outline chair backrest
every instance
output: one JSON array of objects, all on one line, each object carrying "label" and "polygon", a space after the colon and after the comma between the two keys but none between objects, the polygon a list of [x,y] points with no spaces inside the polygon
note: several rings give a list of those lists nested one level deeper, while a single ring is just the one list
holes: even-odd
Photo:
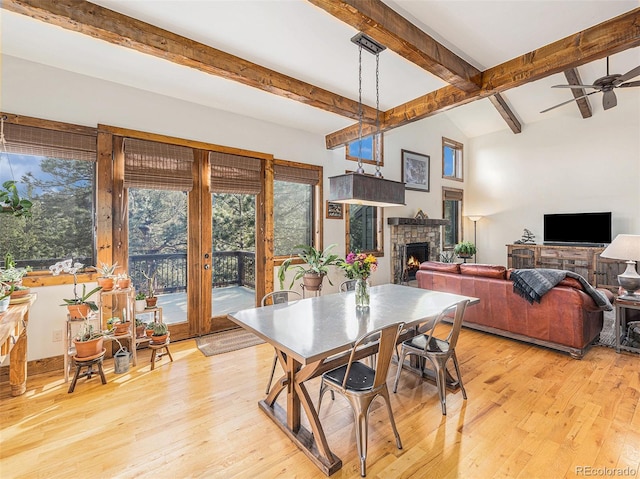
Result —
[{"label": "chair backrest", "polygon": [[351,291],[355,290],[356,280],[346,280],[341,283],[339,287],[339,291],[342,293],[343,292]]},{"label": "chair backrest", "polygon": [[461,328],[463,319],[464,313],[469,302],[469,300],[463,300],[453,304],[442,311],[438,316],[434,322],[428,333],[425,348],[430,344],[435,332],[436,327],[443,322],[444,318],[449,318],[453,317],[453,319],[450,323],[451,325],[446,338],[441,338],[448,342],[450,351],[455,349]]},{"label": "chair backrest", "polygon": [[374,390],[386,382],[391,359],[395,351],[395,348],[399,334],[404,326],[404,322],[400,322],[383,327],[367,333],[356,340],[350,355],[342,386],[344,389],[349,376],[349,372],[354,361],[355,354],[360,347],[369,345],[374,342],[378,341],[378,348],[375,371],[375,376],[373,386]]},{"label": "chair backrest", "polygon": [[298,292],[290,290],[283,290],[281,291],[274,291],[267,294],[262,298],[261,302],[261,306],[265,306],[268,300],[271,299],[271,304],[279,304],[286,303],[293,300],[301,298],[301,296]]}]

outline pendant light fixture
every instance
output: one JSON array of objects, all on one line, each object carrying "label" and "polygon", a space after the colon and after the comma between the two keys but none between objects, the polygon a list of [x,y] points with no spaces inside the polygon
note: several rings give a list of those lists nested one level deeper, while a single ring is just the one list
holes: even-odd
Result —
[{"label": "pendant light fixture", "polygon": [[[404,183],[384,179],[380,170],[380,160],[382,152],[382,148],[379,115],[379,54],[386,48],[363,33],[359,33],[350,40],[359,46],[359,74],[358,131],[358,166],[357,171],[329,178],[329,201],[337,203],[365,205],[380,207],[400,206],[405,204],[405,187]],[[363,48],[376,56],[376,131],[372,142],[376,165],[376,170],[374,175],[365,174],[362,162],[362,134],[363,118],[362,95],[362,52]]]}]

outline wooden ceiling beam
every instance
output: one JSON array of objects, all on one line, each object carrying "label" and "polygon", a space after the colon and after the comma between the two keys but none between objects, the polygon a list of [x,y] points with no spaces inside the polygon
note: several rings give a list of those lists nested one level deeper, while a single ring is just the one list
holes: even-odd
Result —
[{"label": "wooden ceiling beam", "polygon": [[481,83],[481,72],[473,66],[439,43],[423,31],[379,0],[307,0],[347,24],[364,33],[398,54],[452,85],[466,92],[479,91]]},{"label": "wooden ceiling beam", "polygon": [[[341,96],[203,44],[141,21],[83,0],[3,0],[0,5],[6,10],[27,16],[41,21],[172,62],[176,64],[192,68],[287,98],[358,121],[358,102]],[[376,109],[363,104],[363,121],[375,123]]]},{"label": "wooden ceiling beam", "polygon": [[508,125],[515,134],[521,133],[522,129],[521,124],[514,113],[508,105],[505,100],[499,92],[493,95],[488,97],[491,102]]},{"label": "wooden ceiling beam", "polygon": [[[585,96],[586,92],[584,89],[572,88],[571,91],[581,114],[584,119],[588,118],[592,116],[592,110],[589,99]],[[577,68],[572,68],[564,71],[564,73],[569,85],[583,85]]]},{"label": "wooden ceiling beam", "polygon": [[[445,87],[385,111],[380,127],[381,131],[387,131],[467,103],[499,93],[596,60],[632,48],[640,46],[640,8],[636,8],[619,16],[562,39],[484,71],[482,75],[482,88],[479,92],[466,93],[450,86]],[[357,125],[352,125],[326,136],[325,141],[328,149],[332,149],[343,145],[357,138]]]}]

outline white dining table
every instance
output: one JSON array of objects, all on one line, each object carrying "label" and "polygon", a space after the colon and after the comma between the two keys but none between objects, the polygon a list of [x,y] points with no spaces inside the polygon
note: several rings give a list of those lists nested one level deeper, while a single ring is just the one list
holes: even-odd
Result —
[{"label": "white dining table", "polygon": [[[356,310],[354,291],[304,299],[287,303],[243,310],[227,314],[228,318],[243,328],[252,332],[273,346],[285,374],[274,383],[266,398],[259,402],[259,406],[281,429],[326,475],[331,475],[342,467],[341,460],[331,452],[316,410],[304,383],[331,369],[346,363],[348,353],[357,338],[368,332],[394,323],[403,322],[407,329],[434,318],[446,308],[467,298],[472,305],[479,302],[478,298],[393,284],[371,287],[370,304],[368,310]],[[286,388],[286,410],[276,403],[276,399]],[[359,351],[360,358],[375,353],[376,344]],[[303,409],[310,424],[311,432],[301,425],[301,413]]]}]

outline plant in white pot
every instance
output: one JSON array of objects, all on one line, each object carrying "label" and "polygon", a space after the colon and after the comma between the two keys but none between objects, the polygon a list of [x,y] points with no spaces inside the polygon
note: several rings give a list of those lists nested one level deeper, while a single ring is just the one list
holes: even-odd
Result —
[{"label": "plant in white pot", "polygon": [[[278,273],[281,288],[283,288],[287,270],[290,269],[295,270],[295,274],[290,284],[289,288],[293,287],[296,280],[302,278],[306,290],[315,291],[319,290],[323,280],[329,270],[329,266],[339,265],[340,259],[338,255],[330,253],[330,250],[337,245],[333,243],[323,250],[319,250],[309,245],[298,245],[294,248],[302,250],[297,257],[292,257],[285,260],[280,267]],[[305,264],[299,264],[292,263],[300,258]],[[329,283],[332,284],[329,278]]]},{"label": "plant in white pot", "polygon": [[11,295],[13,292],[15,287],[12,283],[11,285],[4,283],[0,283],[0,314],[4,313],[8,308],[10,303]]}]

